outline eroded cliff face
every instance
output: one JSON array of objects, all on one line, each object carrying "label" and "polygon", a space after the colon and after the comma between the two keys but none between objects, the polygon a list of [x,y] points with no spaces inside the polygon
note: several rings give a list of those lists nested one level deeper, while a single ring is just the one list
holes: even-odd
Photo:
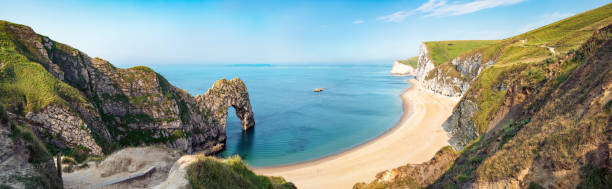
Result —
[{"label": "eroded cliff face", "polygon": [[[612,91],[612,24],[597,31],[578,49],[569,51],[563,55],[536,62],[492,67],[483,72],[483,77],[492,72],[499,73],[489,85],[483,85],[478,78],[472,85],[478,90],[469,90],[456,107],[454,115],[449,118],[455,125],[444,125],[445,129],[465,139],[473,138],[477,140],[451,140],[451,144],[461,147],[458,155],[438,153],[431,161],[417,165],[408,165],[380,173],[376,180],[365,187],[378,186],[414,188],[424,187],[431,188],[606,188],[612,184]],[[492,119],[484,119],[486,124],[478,124],[476,118],[485,106],[475,107],[476,99],[487,98],[483,90],[488,90],[501,94],[495,109],[489,109]],[[442,157],[450,162],[440,174],[433,174],[442,166],[432,163]],[[484,133],[481,137],[476,133]]]},{"label": "eroded cliff face", "polygon": [[0,106],[0,184],[1,187],[16,188],[62,188],[62,181],[57,172],[52,156],[46,150],[38,138],[29,128],[18,125],[9,118],[5,113],[1,105]]},{"label": "eroded cliff face", "polygon": [[425,44],[422,44],[419,50],[418,66],[416,72],[416,79],[420,81],[423,87],[436,93],[452,97],[461,96],[467,92],[471,84],[485,67],[494,64],[494,61],[483,62],[482,55],[479,53],[469,54],[455,58],[449,63],[443,63],[436,66],[429,58],[429,53]]},{"label": "eroded cliff face", "polygon": [[227,113],[227,109],[231,106],[235,109],[236,114],[241,121],[242,129],[245,131],[255,125],[254,116],[250,102],[248,90],[242,80],[235,78],[231,80],[221,79],[214,83],[212,87],[207,92],[202,95],[196,96],[196,101],[199,105],[202,112],[212,122],[218,122],[220,127],[222,127],[225,131]]},{"label": "eroded cliff face", "polygon": [[[1,91],[9,96],[3,98],[2,102],[10,105],[9,111],[14,112],[15,118],[32,129],[43,141],[61,149],[70,148],[85,148],[89,154],[103,155],[124,147],[160,144],[186,152],[201,151],[208,154],[221,150],[225,141],[225,119],[227,106],[234,106],[243,122],[243,129],[253,128],[254,120],[246,86],[239,80],[223,80],[222,84],[215,84],[211,92],[196,98],[181,89],[174,87],[163,77],[149,68],[140,66],[126,69],[117,68],[105,60],[98,58],[91,58],[86,54],[67,45],[56,42],[45,36],[38,35],[29,27],[2,21],[0,21],[0,38],[8,50],[2,52],[1,56],[16,56],[18,61],[10,61],[2,62],[0,70],[12,77],[21,73],[12,71],[26,65],[30,70],[41,71],[30,63],[40,64],[46,73],[38,73],[42,78],[46,74],[57,80],[56,85],[67,85],[60,89],[52,86],[50,94],[57,95],[40,98],[52,98],[48,104],[39,103],[40,109],[32,105],[26,99],[15,104],[8,100],[21,98],[17,95],[10,96],[11,91]],[[37,80],[11,81],[14,82],[40,82]],[[44,85],[39,83],[31,84]]]},{"label": "eroded cliff face", "polygon": [[394,61],[391,72],[392,75],[408,75],[415,76],[416,74],[416,70],[412,66],[404,64],[398,61]]},{"label": "eroded cliff face", "polygon": [[478,109],[477,105],[473,102],[469,100],[463,100],[458,103],[450,117],[444,122],[442,126],[450,137],[449,142],[453,149],[457,151],[461,151],[465,145],[466,145],[471,141],[477,138],[479,135],[471,118]]},{"label": "eroded cliff face", "polygon": [[[416,77],[424,88],[436,93],[447,96],[454,97],[462,96],[468,92],[472,83],[485,68],[494,64],[493,60],[484,62],[481,53],[470,53],[454,58],[448,63],[436,65],[430,60],[430,56],[426,45],[422,44],[419,51],[418,66],[416,73]],[[478,105],[470,100],[462,100],[454,109],[452,115],[445,122],[443,126],[450,136],[449,142],[454,150],[461,150],[466,144],[480,136],[476,127],[471,118],[478,109]]]}]

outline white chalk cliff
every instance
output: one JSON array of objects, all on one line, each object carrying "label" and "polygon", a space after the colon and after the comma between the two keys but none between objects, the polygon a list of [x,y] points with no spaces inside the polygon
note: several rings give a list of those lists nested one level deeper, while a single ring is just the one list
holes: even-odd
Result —
[{"label": "white chalk cliff", "polygon": [[404,64],[399,61],[394,61],[394,63],[391,72],[392,75],[416,75],[416,70],[412,66],[405,64]]}]

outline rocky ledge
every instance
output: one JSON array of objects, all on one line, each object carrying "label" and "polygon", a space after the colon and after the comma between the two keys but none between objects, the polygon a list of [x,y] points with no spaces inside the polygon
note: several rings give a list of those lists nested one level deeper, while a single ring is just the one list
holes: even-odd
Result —
[{"label": "rocky ledge", "polygon": [[[148,67],[140,66],[125,69],[117,68],[107,61],[100,58],[91,58],[85,53],[36,33],[29,27],[0,20],[0,38],[4,43],[0,43],[0,48],[7,50],[8,55],[0,56],[0,74],[8,77],[0,77],[0,92],[0,102],[12,116],[11,121],[30,129],[47,145],[55,150],[70,151],[82,149],[91,155],[104,155],[129,146],[161,145],[189,153],[198,151],[208,154],[222,150],[225,143],[225,129],[227,109],[230,105],[235,108],[244,130],[251,128],[255,125],[247,88],[240,79],[220,80],[205,94],[195,97],[185,91],[170,84],[165,78]],[[42,87],[41,91],[15,90],[21,85]],[[23,80],[22,73],[35,74]]]},{"label": "rocky ledge", "polygon": [[483,63],[483,56],[479,53],[470,54],[454,58],[451,62],[438,65],[435,65],[431,59],[426,45],[422,44],[419,50],[418,63],[416,70],[416,79],[420,81],[423,88],[428,89],[436,93],[451,97],[460,96],[466,93],[470,86],[471,82],[475,80],[482,70],[488,66],[494,64],[494,61],[488,61]]}]

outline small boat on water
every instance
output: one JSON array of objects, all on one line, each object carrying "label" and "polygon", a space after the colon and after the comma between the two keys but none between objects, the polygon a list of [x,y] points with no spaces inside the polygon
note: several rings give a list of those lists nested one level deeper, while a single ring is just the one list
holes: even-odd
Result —
[{"label": "small boat on water", "polygon": [[321,92],[325,89],[321,88],[318,88],[314,89],[314,92]]}]

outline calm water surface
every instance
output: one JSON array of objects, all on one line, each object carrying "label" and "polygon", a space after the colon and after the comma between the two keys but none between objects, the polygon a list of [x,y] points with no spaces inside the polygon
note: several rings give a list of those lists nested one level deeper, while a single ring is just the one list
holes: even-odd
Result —
[{"label": "calm water surface", "polygon": [[[194,95],[202,94],[218,79],[240,77],[246,84],[249,91],[256,122],[254,129],[244,134],[241,130],[240,123],[231,107],[227,122],[227,147],[219,156],[229,156],[238,154],[252,166],[272,166],[296,163],[319,158],[346,150],[375,138],[393,127],[399,120],[402,111],[400,93],[409,86],[407,77],[396,77],[389,74],[391,66],[368,65],[302,66],[264,65],[251,66],[243,65],[173,65],[171,66],[151,66],[155,70],[163,75],[174,85],[184,89]],[[316,93],[311,90],[315,88],[325,88],[324,92]]]}]

